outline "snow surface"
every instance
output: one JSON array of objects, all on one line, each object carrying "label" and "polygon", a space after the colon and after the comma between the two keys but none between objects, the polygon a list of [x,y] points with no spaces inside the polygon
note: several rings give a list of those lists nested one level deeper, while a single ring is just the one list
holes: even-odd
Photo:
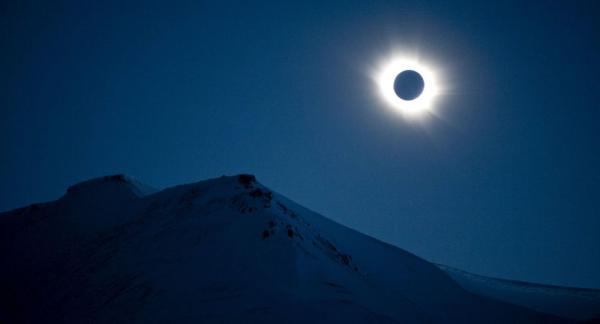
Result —
[{"label": "snow surface", "polygon": [[446,272],[464,288],[473,293],[509,303],[526,307],[542,312],[577,320],[583,320],[600,319],[600,290],[555,286],[486,277],[473,274],[457,269],[442,265],[437,265]]},{"label": "snow surface", "polygon": [[214,323],[305,323],[309,321],[332,323],[537,323],[568,322],[557,317],[476,295],[464,289],[438,267],[412,254],[336,223],[299,205],[261,185],[250,175],[223,177],[156,191],[126,176],[116,175],[91,180],[70,187],[65,196],[54,202],[37,204],[0,214],[0,322],[115,323],[154,323],[173,322]]}]

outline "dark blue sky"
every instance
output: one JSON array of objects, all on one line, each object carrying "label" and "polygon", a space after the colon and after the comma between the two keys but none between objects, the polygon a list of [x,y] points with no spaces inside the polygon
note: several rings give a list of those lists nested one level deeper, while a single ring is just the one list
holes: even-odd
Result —
[{"label": "dark blue sky", "polygon": [[[600,288],[600,155],[599,100],[600,8],[596,1],[484,2],[444,1],[236,2],[116,2],[4,1],[0,5],[0,211],[59,197],[69,184],[99,175],[124,172],[159,188],[226,174],[253,173],[268,186],[341,223],[408,250],[427,259],[486,275],[547,283]],[[452,92],[438,101],[440,116],[415,124],[393,116],[379,103],[368,71],[394,48],[415,49],[441,67]]]}]

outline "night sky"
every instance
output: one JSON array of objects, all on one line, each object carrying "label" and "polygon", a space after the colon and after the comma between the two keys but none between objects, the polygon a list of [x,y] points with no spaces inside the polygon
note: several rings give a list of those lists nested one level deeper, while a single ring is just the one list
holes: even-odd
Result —
[{"label": "night sky", "polygon": [[[261,183],[334,220],[419,255],[425,259],[485,275],[544,283],[600,288],[600,81],[600,2],[592,1],[491,2],[441,1],[239,2],[127,2],[2,1],[0,10],[0,211],[59,198],[72,183],[107,174],[125,173],[158,188],[192,182],[225,174],[254,173]],[[417,121],[406,120],[382,105],[370,74],[380,61],[398,49],[413,52],[435,64],[448,90],[436,102],[437,115]]]}]

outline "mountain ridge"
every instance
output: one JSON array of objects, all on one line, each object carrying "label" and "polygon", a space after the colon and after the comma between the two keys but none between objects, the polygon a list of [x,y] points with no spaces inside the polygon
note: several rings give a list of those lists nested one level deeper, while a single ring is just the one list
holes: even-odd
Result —
[{"label": "mountain ridge", "polygon": [[[0,309],[13,323],[51,319],[57,322],[76,322],[92,319],[96,322],[238,322],[303,322],[325,318],[329,322],[398,322],[411,323],[434,322],[564,322],[560,318],[476,295],[466,290],[436,266],[408,252],[341,225],[303,207],[257,182],[253,175],[243,174],[235,176],[226,176],[168,188],[145,195],[133,195],[130,177],[120,175],[97,178],[77,184],[60,199],[32,208],[18,209],[0,214],[0,234],[11,233],[19,222],[22,229],[0,239],[0,261],[12,266],[0,269],[0,284],[7,288],[0,295],[4,309]],[[123,183],[130,192],[122,191]]]}]

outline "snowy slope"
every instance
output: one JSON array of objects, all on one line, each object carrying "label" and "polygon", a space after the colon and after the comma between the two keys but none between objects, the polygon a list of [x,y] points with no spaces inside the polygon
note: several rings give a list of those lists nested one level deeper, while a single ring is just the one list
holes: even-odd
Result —
[{"label": "snowy slope", "polygon": [[94,179],[71,187],[63,197],[54,202],[35,205],[0,214],[0,322],[119,323],[139,322],[268,323],[344,322],[359,323],[531,323],[563,322],[559,318],[524,308],[477,296],[465,290],[436,266],[407,252],[335,223],[273,192],[248,175],[218,178],[170,188],[157,192],[125,176],[118,175]]},{"label": "snowy slope", "polygon": [[509,303],[526,307],[542,312],[573,319],[582,320],[600,319],[600,290],[565,287],[545,285],[486,277],[473,274],[457,269],[441,265],[437,265],[446,272],[464,288],[476,294],[503,301]]}]

